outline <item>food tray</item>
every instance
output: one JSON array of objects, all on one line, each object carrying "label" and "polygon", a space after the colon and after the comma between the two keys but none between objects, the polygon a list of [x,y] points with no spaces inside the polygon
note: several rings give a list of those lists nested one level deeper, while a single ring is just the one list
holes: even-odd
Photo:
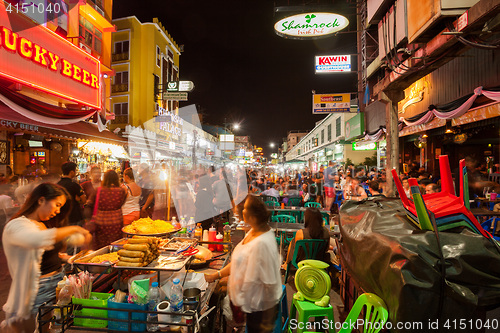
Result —
[{"label": "food tray", "polygon": [[175,243],[176,242],[182,242],[184,243],[182,247],[182,248],[187,247],[189,243],[189,245],[194,247],[197,243],[198,240],[195,238],[189,238],[175,237],[171,239],[165,244],[166,245],[160,246],[160,250],[165,251],[176,251],[180,249],[181,247],[177,247],[170,245]]},{"label": "food tray", "polygon": [[178,228],[168,232],[152,234],[140,234],[125,232],[122,227],[122,232],[128,237],[132,237],[137,235],[140,236],[160,237],[165,237],[171,235],[180,231],[181,229],[182,228]]},{"label": "food tray", "polygon": [[70,257],[70,262],[73,262],[75,266],[81,270],[86,270],[94,274],[99,274],[105,272],[110,274],[111,269],[115,262],[95,263],[89,263],[89,261],[96,256],[113,252],[117,252],[117,248],[111,245],[108,245],[98,250],[84,256],[74,261],[72,261]]},{"label": "food tray", "polygon": [[146,266],[140,267],[119,266],[115,264],[113,267],[117,269],[132,270],[160,271],[178,271],[182,269],[188,262],[194,256],[183,257],[183,260],[176,261],[167,265],[160,265],[158,260],[171,256],[171,254],[159,254],[161,255]]}]

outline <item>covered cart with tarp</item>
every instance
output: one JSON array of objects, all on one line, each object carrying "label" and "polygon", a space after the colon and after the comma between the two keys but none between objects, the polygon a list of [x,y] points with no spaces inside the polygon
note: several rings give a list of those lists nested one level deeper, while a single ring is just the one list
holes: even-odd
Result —
[{"label": "covered cart with tarp", "polygon": [[[496,327],[493,331],[500,331],[500,318],[487,320],[487,312],[500,307],[500,253],[491,240],[467,230],[456,229],[436,234],[432,231],[424,231],[417,229],[408,219],[400,200],[387,198],[380,196],[359,202],[347,201],[340,210],[340,233],[339,249],[343,273],[343,288],[351,289],[342,291],[344,298],[363,292],[372,292],[381,297],[388,306],[390,323],[393,332],[454,332],[477,332]],[[397,322],[407,326],[403,329],[396,329]],[[347,308],[352,303],[352,299],[345,303]],[[437,244],[441,243],[441,252]]]}]

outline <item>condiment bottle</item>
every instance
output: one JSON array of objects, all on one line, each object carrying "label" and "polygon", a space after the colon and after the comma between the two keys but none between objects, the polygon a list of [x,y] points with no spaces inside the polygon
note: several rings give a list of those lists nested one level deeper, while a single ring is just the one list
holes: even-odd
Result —
[{"label": "condiment bottle", "polygon": [[[209,228],[209,232],[208,241],[211,242],[215,242],[216,240],[216,230],[214,226],[213,225]],[[214,244],[209,244],[209,250],[214,251],[215,251],[215,247],[216,248]]]},{"label": "condiment bottle", "polygon": [[202,239],[203,230],[202,229],[201,223],[198,223],[195,229],[194,236],[197,240],[201,241]]},{"label": "condiment bottle", "polygon": [[[201,239],[205,242],[209,241],[209,231],[207,230],[203,230],[203,239]],[[207,244],[203,244],[204,247],[207,248],[208,248],[208,245]]]},{"label": "condiment bottle", "polygon": [[[218,242],[222,242],[223,240],[223,235],[220,233],[218,233],[216,237],[216,241]],[[223,250],[223,245],[217,245],[217,251],[222,252]]]},{"label": "condiment bottle", "polygon": [[[226,223],[223,229],[224,232],[223,239],[224,242],[231,242],[231,228],[229,225],[229,223]],[[229,253],[229,245],[223,245],[223,251],[227,253],[228,251]]]}]

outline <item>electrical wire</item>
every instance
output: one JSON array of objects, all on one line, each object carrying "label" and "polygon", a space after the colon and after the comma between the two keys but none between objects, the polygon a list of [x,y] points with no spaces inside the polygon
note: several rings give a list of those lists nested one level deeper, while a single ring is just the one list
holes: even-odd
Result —
[{"label": "electrical wire", "polygon": [[[500,44],[494,43],[496,44],[491,44],[483,42],[481,43],[473,41],[470,40],[462,36],[456,36],[457,40],[463,44],[473,47],[483,49],[498,49],[500,48]],[[450,32],[458,32],[452,24],[448,22],[447,27]]]}]

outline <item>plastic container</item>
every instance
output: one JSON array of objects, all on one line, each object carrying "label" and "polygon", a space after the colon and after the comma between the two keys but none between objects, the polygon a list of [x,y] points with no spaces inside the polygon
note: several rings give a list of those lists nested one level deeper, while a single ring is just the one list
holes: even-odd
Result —
[{"label": "plastic container", "polygon": [[178,232],[183,235],[180,237],[187,237],[187,223],[185,219],[185,217],[181,217],[180,226],[181,224],[181,230]]},{"label": "plastic container", "polygon": [[187,237],[192,238],[194,238],[194,234],[196,226],[193,216],[192,218],[191,216],[187,224]]},{"label": "plastic container", "polygon": [[[122,311],[113,311],[110,309],[133,310],[147,311],[148,307],[147,304],[142,305],[130,303],[119,303],[114,301],[114,296],[108,300],[108,309],[109,307],[108,316],[109,319],[115,319],[128,320],[128,312]],[[129,331],[127,322],[122,322],[108,320],[108,328],[112,330],[125,331]],[[131,331],[136,332],[142,332],[146,331],[146,324],[140,323],[131,323]],[[131,320],[146,321],[147,319],[147,314],[145,313],[131,312]]]},{"label": "plastic container", "polygon": [[[218,233],[216,237],[216,241],[218,242],[222,242],[223,240],[223,235],[220,233]],[[223,245],[221,244],[216,246],[217,250],[217,251],[222,252],[223,250]]]},{"label": "plastic container", "polygon": [[[74,316],[86,316],[93,317],[108,318],[108,299],[112,297],[112,294],[105,293],[101,293],[91,292],[91,299],[81,299],[73,297],[72,300],[73,304],[80,304],[84,306],[97,307],[104,308],[105,310],[90,309],[84,308],[80,310],[74,310]],[[107,327],[108,321],[103,319],[74,318],[74,325],[78,326],[94,328],[103,328]]]},{"label": "plastic container", "polygon": [[[203,239],[201,240],[205,241],[209,241],[209,231],[207,230],[203,230]],[[207,248],[208,248],[207,244],[203,244],[204,247]]]},{"label": "plastic container", "polygon": [[[180,284],[180,280],[177,278],[175,278],[171,287],[169,295],[169,299],[172,312],[177,313],[181,313],[183,310],[183,288]],[[171,319],[173,323],[179,323],[183,320],[181,315],[171,315]]]},{"label": "plastic container", "polygon": [[[153,282],[148,292],[148,311],[157,311],[157,305],[162,301],[160,288],[158,286],[158,282]],[[159,330],[158,321],[158,314],[148,313],[147,316],[147,332],[155,332]]]},{"label": "plastic container", "polygon": [[[216,230],[214,226],[213,225],[209,228],[208,241],[211,242],[216,242]],[[209,250],[211,251],[215,251],[216,247],[217,246],[213,244],[209,244]]]}]

